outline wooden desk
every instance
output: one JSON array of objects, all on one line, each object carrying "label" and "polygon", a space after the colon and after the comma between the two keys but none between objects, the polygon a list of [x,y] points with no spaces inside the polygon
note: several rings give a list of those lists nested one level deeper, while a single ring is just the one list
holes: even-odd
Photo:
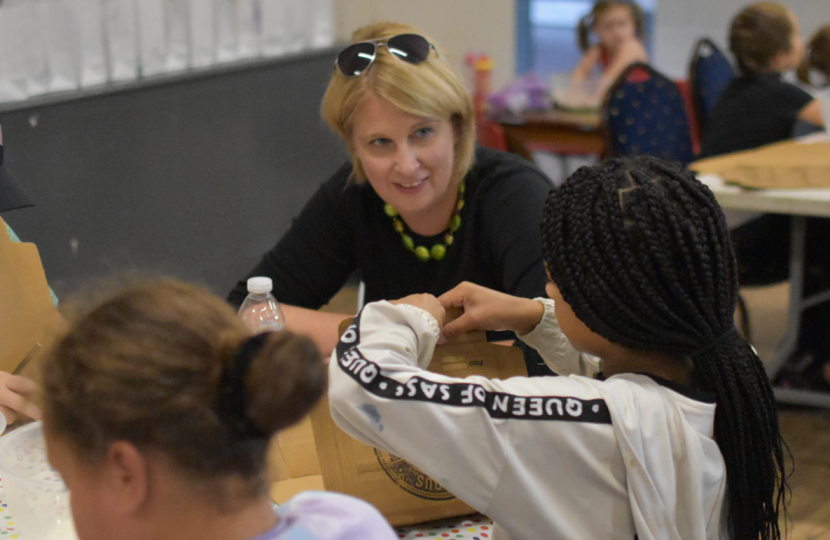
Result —
[{"label": "wooden desk", "polygon": [[[697,176],[711,188],[722,208],[790,215],[792,222],[789,272],[790,292],[786,330],[774,358],[766,364],[767,374],[773,379],[796,348],[802,311],[810,307],[830,300],[830,291],[823,291],[807,298],[803,297],[806,216],[830,218],[830,187],[821,189],[765,190],[750,190],[727,184],[719,176],[700,174]],[[799,389],[781,388],[775,387],[776,398],[781,401],[830,408],[830,394]],[[818,143],[810,146],[823,157],[828,148],[819,138]],[[707,167],[693,163],[688,168],[705,172]],[[758,149],[745,153],[755,162],[759,153]],[[775,164],[765,164],[769,168],[774,168]],[[735,153],[735,157],[743,153]]]},{"label": "wooden desk", "polygon": [[599,112],[586,113],[552,110],[542,112],[526,113],[517,117],[503,118],[498,120],[504,129],[508,150],[521,155],[530,160],[534,151],[546,151],[561,155],[604,155],[605,151],[604,137]]}]

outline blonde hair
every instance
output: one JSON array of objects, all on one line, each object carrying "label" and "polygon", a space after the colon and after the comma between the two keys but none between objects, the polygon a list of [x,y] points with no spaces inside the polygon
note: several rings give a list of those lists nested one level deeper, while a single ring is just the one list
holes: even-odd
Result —
[{"label": "blonde hair", "polygon": [[[48,352],[42,373],[45,391],[44,424],[47,430],[67,441],[80,459],[97,464],[115,440],[127,440],[140,449],[162,455],[199,491],[225,504],[229,499],[222,482],[232,476],[243,479],[246,494],[255,498],[266,491],[266,457],[270,436],[302,418],[323,394],[327,372],[318,351],[309,339],[286,332],[270,333],[253,356],[242,385],[244,417],[236,422],[228,420],[228,415],[219,404],[223,394],[223,375],[234,366],[240,346],[252,336],[233,309],[207,290],[170,279],[157,279],[117,292],[80,316]],[[261,435],[251,436],[239,431],[239,421],[254,427]]]},{"label": "blonde hair", "polygon": [[788,9],[782,4],[775,2],[763,2],[746,6],[733,20],[730,30],[730,49],[735,57],[740,68],[743,73],[761,73],[768,70],[773,59],[780,53],[790,51],[792,46],[791,39],[793,28]]},{"label": "blonde hair", "polygon": [[[365,172],[355,152],[352,136],[356,111],[367,96],[374,95],[386,100],[406,113],[436,119],[447,119],[453,124],[455,137],[453,182],[457,181],[464,177],[473,164],[475,143],[475,118],[471,98],[462,81],[449,64],[437,44],[427,36],[423,36],[435,47],[424,63],[412,65],[391,56],[383,47],[379,48],[377,56],[372,65],[359,76],[348,78],[335,69],[321,104],[321,116],[330,127],[346,144],[353,164],[352,178],[358,183],[366,181]],[[423,34],[408,25],[390,22],[375,22],[355,30],[352,36],[352,43],[389,37],[409,33]]]}]

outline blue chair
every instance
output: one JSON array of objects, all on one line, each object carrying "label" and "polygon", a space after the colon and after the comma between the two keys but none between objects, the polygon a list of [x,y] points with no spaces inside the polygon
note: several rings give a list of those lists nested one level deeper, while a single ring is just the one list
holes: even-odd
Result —
[{"label": "blue chair", "polygon": [[716,102],[721,93],[735,76],[735,72],[732,65],[723,52],[709,38],[701,38],[695,46],[689,69],[689,86],[699,134],[705,127],[706,117]]},{"label": "blue chair", "polygon": [[689,120],[683,96],[675,83],[647,64],[638,62],[627,67],[607,92],[602,109],[602,117],[605,130],[606,150],[610,156],[646,155],[679,162],[685,166],[694,158]]}]

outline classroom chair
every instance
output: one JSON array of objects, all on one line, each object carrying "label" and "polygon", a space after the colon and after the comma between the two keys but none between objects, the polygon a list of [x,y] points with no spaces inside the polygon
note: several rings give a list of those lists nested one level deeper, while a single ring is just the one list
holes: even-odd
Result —
[{"label": "classroom chair", "polygon": [[687,164],[694,158],[690,129],[690,124],[682,94],[674,82],[647,64],[638,62],[627,67],[614,83],[606,94],[601,113],[605,131],[606,149],[610,156],[648,155]]},{"label": "classroom chair", "polygon": [[705,127],[706,117],[716,102],[721,93],[735,76],[734,68],[724,53],[709,38],[701,38],[695,46],[689,68],[689,82],[694,113],[692,120],[695,124],[698,133],[702,134]]}]

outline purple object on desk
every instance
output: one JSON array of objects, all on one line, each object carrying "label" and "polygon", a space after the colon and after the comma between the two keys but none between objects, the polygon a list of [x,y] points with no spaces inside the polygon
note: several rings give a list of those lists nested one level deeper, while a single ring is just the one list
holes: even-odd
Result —
[{"label": "purple object on desk", "polygon": [[550,108],[549,92],[545,83],[533,73],[528,73],[512,82],[502,91],[491,94],[489,101],[492,115],[508,111],[518,114],[528,110],[542,110]]}]

